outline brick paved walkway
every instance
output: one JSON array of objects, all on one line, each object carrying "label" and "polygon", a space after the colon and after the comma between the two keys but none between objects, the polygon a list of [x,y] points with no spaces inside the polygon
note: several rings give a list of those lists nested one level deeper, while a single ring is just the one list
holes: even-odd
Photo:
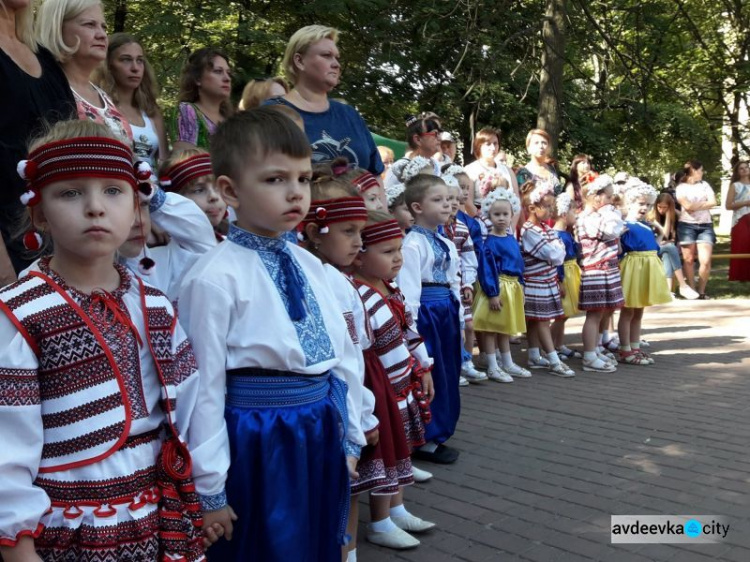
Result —
[{"label": "brick paved walkway", "polygon": [[[407,489],[406,504],[414,513],[439,523],[439,530],[422,537],[422,545],[416,550],[398,553],[365,543],[363,527],[370,514],[363,504],[358,553],[360,562],[403,560],[435,562],[446,560],[487,561],[583,561],[626,562],[667,561],[683,562],[720,560],[750,562],[750,300],[716,301],[681,301],[646,311],[643,336],[651,342],[657,365],[647,367],[621,366],[615,374],[583,373],[578,359],[569,363],[579,372],[577,378],[565,381],[543,373],[505,385],[490,382],[462,389],[463,410],[458,430],[450,443],[463,452],[457,464],[446,467],[422,464],[436,475],[433,481]],[[609,532],[610,514],[715,514],[728,516],[732,528],[723,544],[695,545],[611,545]],[[581,319],[574,319],[569,334],[579,333]],[[516,359],[521,359],[519,346],[513,346]]]}]

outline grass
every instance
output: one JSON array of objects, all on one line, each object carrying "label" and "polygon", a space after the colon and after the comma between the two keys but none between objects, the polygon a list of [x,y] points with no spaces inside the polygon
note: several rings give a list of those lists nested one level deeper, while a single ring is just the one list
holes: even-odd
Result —
[{"label": "grass", "polygon": [[[729,259],[722,258],[713,260],[711,273],[707,288],[707,294],[716,299],[745,298],[750,298],[750,282],[728,281],[728,275]],[[730,253],[729,242],[729,237],[719,237],[718,242],[715,246],[714,253],[718,254],[725,253]]]}]

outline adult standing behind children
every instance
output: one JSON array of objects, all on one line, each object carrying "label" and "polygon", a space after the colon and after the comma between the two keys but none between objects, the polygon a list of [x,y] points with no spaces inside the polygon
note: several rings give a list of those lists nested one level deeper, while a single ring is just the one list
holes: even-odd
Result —
[{"label": "adult standing behind children", "polygon": [[555,167],[551,163],[551,159],[549,155],[549,148],[551,139],[548,133],[542,129],[531,129],[527,135],[526,140],[526,148],[530,158],[527,164],[517,171],[517,179],[518,185],[522,185],[527,181],[539,182],[544,181],[552,185],[556,197],[562,190],[562,185]]},{"label": "adult standing behind children", "polygon": [[209,150],[209,139],[214,133],[218,125],[231,115],[233,111],[230,100],[232,77],[228,56],[220,49],[209,47],[194,51],[188,58],[182,70],[180,81],[179,103],[175,115],[169,121],[169,134],[175,151],[198,147]]},{"label": "adult standing behind children", "polygon": [[64,74],[49,51],[37,44],[33,36],[33,12],[30,0],[0,0],[0,81],[3,85],[0,91],[0,144],[3,148],[0,152],[0,175],[7,184],[0,194],[0,285],[5,285],[15,280],[16,273],[29,264],[23,259],[23,248],[21,244],[12,242],[10,232],[25,211],[18,198],[25,190],[25,183],[16,172],[16,165],[26,154],[29,137],[39,133],[43,123],[51,123],[74,116],[75,103]]},{"label": "adult standing behind children", "polygon": [[[727,210],[733,210],[730,242],[732,254],[745,253],[750,253],[750,164],[746,161],[740,161],[735,165],[725,204]],[[750,281],[750,258],[730,259],[729,272],[729,280],[736,281]]]},{"label": "adult standing behind children", "polygon": [[152,68],[145,56],[141,44],[131,35],[124,33],[115,33],[109,39],[106,62],[97,69],[95,81],[110,97],[120,112],[129,121],[133,135],[133,148],[137,159],[149,162],[153,170],[157,170],[159,161],[166,159],[169,153],[164,124],[163,117],[157,102],[157,82]]},{"label": "adult standing behind children", "polygon": [[62,67],[74,96],[78,118],[104,124],[126,143],[131,144],[133,139],[130,125],[106,93],[91,82],[92,75],[97,67],[106,59],[108,42],[102,3],[98,0],[45,0],[38,10],[35,26],[35,33],[38,43],[49,50]]},{"label": "adult standing behind children", "polygon": [[[676,187],[676,197],[682,209],[677,224],[677,238],[682,250],[684,275],[689,286],[697,290],[699,294],[699,299],[707,299],[706,287],[710,273],[713,247],[716,241],[711,214],[709,210],[717,205],[715,193],[709,184],[703,180],[704,170],[702,163],[696,160],[686,162],[684,169],[685,175],[681,183]],[[699,263],[699,281],[697,289],[694,282],[694,265],[697,256]]]},{"label": "adult standing behind children", "polygon": [[302,116],[304,127],[312,149],[312,164],[332,161],[342,155],[356,167],[362,168],[377,176],[383,172],[384,168],[379,152],[363,118],[354,108],[344,103],[329,99],[328,95],[340,82],[341,68],[339,60],[340,54],[337,44],[339,32],[334,28],[318,25],[311,25],[299,29],[290,39],[285,52],[282,64],[286,77],[293,86],[291,91],[283,97],[268,100],[267,104],[284,104],[292,107]]},{"label": "adult standing behind children", "polygon": [[[479,207],[484,197],[499,184],[493,178],[504,178],[506,185],[506,189],[510,189],[520,201],[519,187],[514,174],[507,166],[497,161],[497,156],[499,152],[501,133],[496,129],[485,127],[476,134],[473,144],[473,154],[476,160],[464,168],[465,172],[475,183],[474,203]],[[514,226],[518,219],[514,220]]]}]

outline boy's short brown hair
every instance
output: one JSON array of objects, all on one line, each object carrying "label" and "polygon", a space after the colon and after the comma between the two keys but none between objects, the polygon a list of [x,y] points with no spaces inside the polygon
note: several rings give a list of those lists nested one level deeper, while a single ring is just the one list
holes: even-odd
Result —
[{"label": "boy's short brown hair", "polygon": [[292,158],[310,158],[312,153],[308,138],[291,119],[279,111],[265,106],[234,114],[220,124],[210,141],[211,162],[216,176],[224,175],[236,180],[249,157],[264,157],[273,153],[281,153]]},{"label": "boy's short brown hair", "polygon": [[439,177],[431,175],[419,174],[405,183],[405,190],[404,194],[407,207],[410,212],[414,214],[412,207],[413,203],[421,203],[424,199],[428,190],[435,185],[446,185],[444,181]]}]

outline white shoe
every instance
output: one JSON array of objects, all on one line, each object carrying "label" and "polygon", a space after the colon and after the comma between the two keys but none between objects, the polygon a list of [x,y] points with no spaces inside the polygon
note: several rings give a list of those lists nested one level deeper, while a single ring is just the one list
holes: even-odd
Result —
[{"label": "white shoe", "polygon": [[568,378],[575,377],[575,372],[562,362],[560,362],[555,364],[551,365],[548,371],[551,374],[564,378]]},{"label": "white shoe", "polygon": [[415,548],[420,545],[420,541],[409,534],[405,531],[396,526],[388,532],[376,532],[371,529],[371,524],[367,524],[367,530],[366,537],[368,541],[374,544],[388,548],[399,550]]},{"label": "white shoe", "polygon": [[551,363],[545,358],[541,356],[537,359],[532,360],[530,357],[528,360],[528,365],[530,369],[549,369]]},{"label": "white shoe", "polygon": [[412,474],[415,482],[421,483],[426,482],[433,478],[433,474],[430,472],[419,468],[412,464]]},{"label": "white shoe", "polygon": [[470,383],[469,382],[464,376],[459,376],[459,387],[464,387],[469,386]]},{"label": "white shoe", "polygon": [[685,287],[680,287],[679,291],[681,296],[686,299],[691,300],[698,299],[699,295],[700,294],[688,285],[683,286]]},{"label": "white shoe", "polygon": [[502,370],[501,368],[489,370],[487,374],[489,379],[496,382],[507,383],[513,383],[513,378],[509,374]]},{"label": "white shoe", "polygon": [[468,380],[469,383],[476,383],[487,380],[487,375],[484,373],[476,369],[471,361],[467,361],[462,364],[461,371],[461,376]]},{"label": "white shoe", "polygon": [[474,364],[477,369],[484,370],[486,371],[488,368],[488,363],[487,354],[484,352],[480,352],[478,356],[473,359]]},{"label": "white shoe", "polygon": [[503,366],[503,371],[510,375],[514,378],[528,378],[532,376],[531,372],[513,363],[510,367]]},{"label": "white shoe", "polygon": [[424,520],[411,514],[404,516],[391,516],[391,520],[402,530],[415,533],[420,533],[428,531],[436,527],[436,523]]}]

